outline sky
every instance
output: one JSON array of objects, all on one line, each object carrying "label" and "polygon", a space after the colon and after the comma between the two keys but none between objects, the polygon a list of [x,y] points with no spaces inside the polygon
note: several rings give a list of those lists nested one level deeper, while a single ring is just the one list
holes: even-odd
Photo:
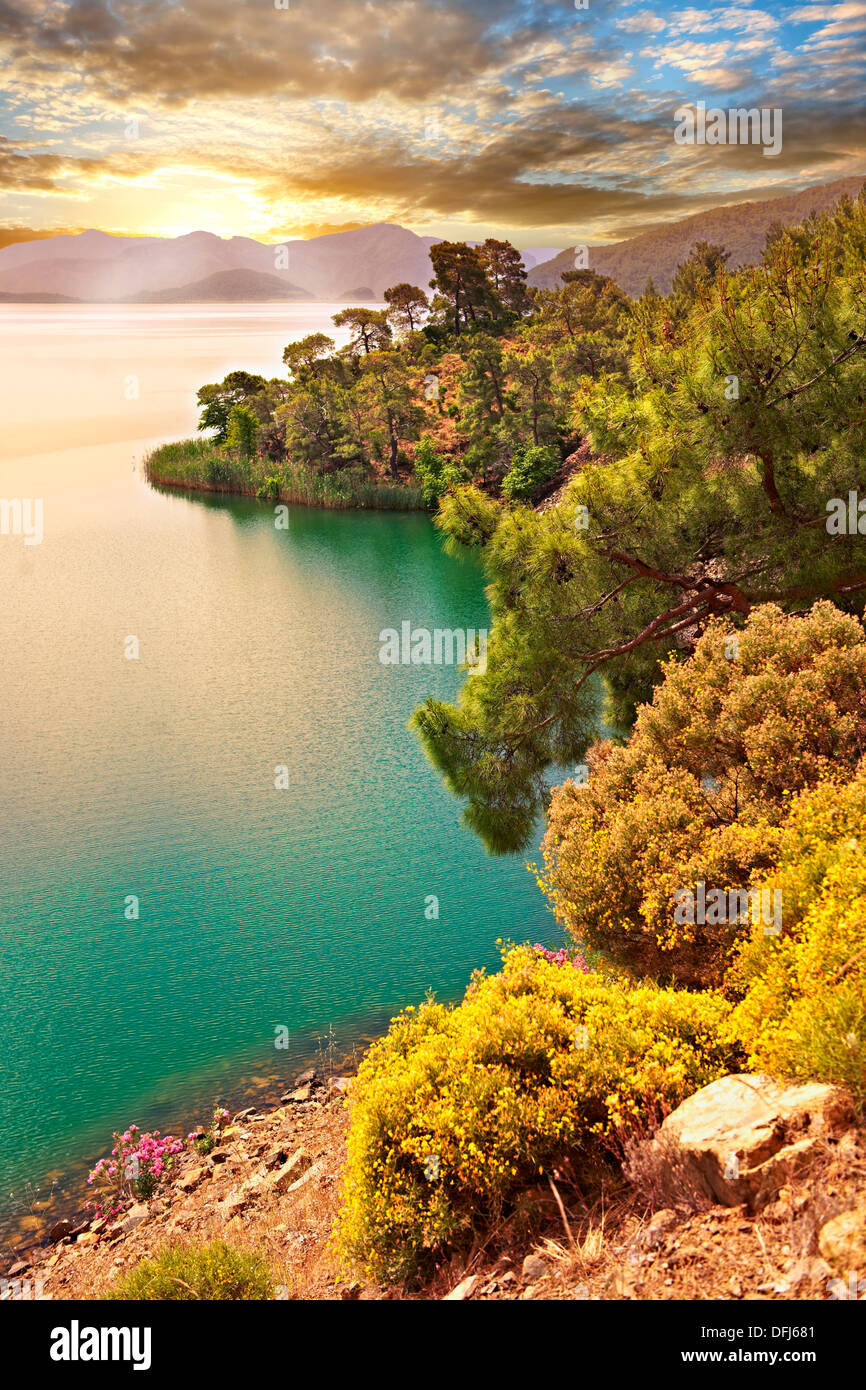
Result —
[{"label": "sky", "polygon": [[[505,236],[523,249],[615,241],[712,206],[787,193],[866,171],[866,1],[673,6],[636,0],[128,0],[0,0],[0,244],[38,234],[95,227],[120,234],[175,236],[199,229],[275,242],[385,221],[451,240]],[[769,157],[759,146],[676,144],[674,111],[703,100],[711,107],[759,106],[782,110],[782,151]]]}]

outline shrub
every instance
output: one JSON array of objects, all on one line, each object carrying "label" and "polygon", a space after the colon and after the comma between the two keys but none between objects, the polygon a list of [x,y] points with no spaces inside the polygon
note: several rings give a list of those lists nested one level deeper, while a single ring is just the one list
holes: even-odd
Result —
[{"label": "shrub", "polygon": [[425,434],[416,446],[413,467],[414,475],[421,487],[425,506],[432,508],[436,506],[443,495],[465,481],[465,473],[454,461],[436,453],[431,439]]},{"label": "shrub", "polygon": [[556,450],[550,446],[530,445],[519,445],[514,449],[512,465],[502,481],[502,494],[510,500],[529,500],[538,488],[548,481],[558,469],[560,461]]},{"label": "shrub", "polygon": [[804,615],[787,617],[773,605],[755,610],[739,634],[717,621],[702,635],[688,660],[669,660],[651,704],[642,707],[627,745],[599,744],[589,751],[589,783],[567,782],[554,793],[543,849],[545,870],[541,880],[558,916],[580,942],[600,950],[631,970],[700,985],[720,983],[731,950],[749,928],[735,921],[679,922],[675,894],[681,890],[745,889],[777,865],[781,831],[792,797],[822,781],[847,781],[866,750],[866,643],[861,622],[822,601]]},{"label": "shrub", "polygon": [[352,1093],[347,1175],[337,1237],[344,1260],[385,1281],[411,1275],[500,1215],[523,1188],[572,1153],[602,1151],[608,1135],[634,1118],[678,1103],[684,1096],[726,1072],[735,1053],[720,1035],[729,1008],[719,996],[620,985],[549,962],[528,946],[507,951],[500,974],[475,977],[462,1003],[452,1008],[431,1001],[402,1013],[364,1058]]},{"label": "shrub", "polygon": [[729,982],[745,992],[731,1019],[732,1031],[746,1046],[751,1067],[794,1078],[815,1078],[848,1086],[861,1110],[866,1106],[866,777],[866,759],[853,780],[843,788],[825,784],[797,798],[781,837],[780,866],[763,886],[782,893],[782,932],[776,936],[757,928],[741,949]]},{"label": "shrub", "polygon": [[220,1239],[200,1247],[166,1249],[153,1259],[143,1260],[107,1295],[106,1299],[138,1301],[194,1300],[211,1301],[223,1300],[238,1301],[266,1300],[272,1296],[273,1286],[268,1267],[259,1255],[236,1249]]}]

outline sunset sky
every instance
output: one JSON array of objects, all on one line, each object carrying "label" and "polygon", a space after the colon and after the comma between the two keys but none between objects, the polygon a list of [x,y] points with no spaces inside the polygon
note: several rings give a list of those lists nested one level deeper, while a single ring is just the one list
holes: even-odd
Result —
[{"label": "sunset sky", "polygon": [[[590,0],[584,11],[568,0],[292,0],[285,9],[265,0],[0,0],[0,242],[42,231],[94,227],[122,233],[175,235],[198,229],[275,241],[379,221],[398,222],[420,233],[449,237],[508,236],[521,246],[552,246],[617,239],[715,204],[780,193],[866,171],[866,0],[838,3],[697,5],[684,8],[622,0]],[[673,110],[700,99],[713,106],[772,106],[783,110],[783,150],[775,159],[745,146],[676,146]]]}]

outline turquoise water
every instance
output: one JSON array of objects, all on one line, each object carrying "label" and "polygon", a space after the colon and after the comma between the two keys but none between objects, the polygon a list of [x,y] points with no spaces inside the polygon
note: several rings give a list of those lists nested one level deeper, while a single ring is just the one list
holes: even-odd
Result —
[{"label": "turquoise water", "polygon": [[[487,627],[481,571],[447,557],[427,516],[291,510],[289,530],[276,530],[273,510],[262,504],[156,493],[134,467],[160,406],[171,434],[189,433],[190,385],[242,363],[257,371],[289,334],[266,325],[256,351],[234,353],[210,322],[207,362],[201,362],[200,330],[171,324],[147,348],[175,396],[145,400],[123,430],[125,403],[102,405],[106,372],[123,370],[140,350],[132,329],[90,331],[56,316],[15,321],[15,351],[4,336],[0,367],[19,377],[21,401],[36,369],[60,394],[47,394],[43,425],[51,451],[39,452],[41,420],[13,414],[14,451],[1,461],[0,496],[44,497],[44,540],[28,548],[19,535],[0,536],[2,686],[0,788],[4,832],[0,841],[0,1196],[6,1208],[20,1207],[28,1184],[100,1154],[112,1128],[196,1114],[245,1078],[293,1068],[332,1027],[343,1046],[382,1026],[394,1011],[434,990],[439,997],[459,997],[475,966],[496,964],[496,937],[558,939],[555,925],[522,859],[492,860],[459,821],[459,810],[425,760],[405,721],[426,693],[452,698],[464,676],[453,667],[384,666],[378,661],[380,629]],[[77,422],[67,448],[57,449],[55,421],[72,389]],[[79,379],[65,384],[74,333]],[[424,916],[430,894],[439,898],[438,921]],[[275,788],[275,768],[287,768],[288,789]],[[288,1029],[289,1051],[274,1048],[279,1029]],[[139,639],[138,659],[125,658],[131,635]]]}]

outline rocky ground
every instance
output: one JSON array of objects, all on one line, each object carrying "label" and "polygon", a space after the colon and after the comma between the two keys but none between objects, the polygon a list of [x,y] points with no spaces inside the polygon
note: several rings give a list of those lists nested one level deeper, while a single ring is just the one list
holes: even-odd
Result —
[{"label": "rocky ground", "polygon": [[866,1298],[866,1136],[838,1091],[815,1085],[786,1088],[756,1077],[727,1077],[698,1093],[671,1115],[657,1135],[631,1142],[624,1157],[630,1181],[612,1169],[589,1195],[563,1173],[524,1194],[516,1212],[472,1251],[442,1268],[428,1287],[412,1291],[382,1288],[349,1278],[337,1268],[328,1240],[339,1203],[350,1079],[338,1076],[326,1084],[307,1072],[277,1108],[241,1111],[209,1155],[183,1154],[171,1186],[149,1203],[138,1203],[113,1229],[98,1221],[76,1228],[69,1222],[55,1225],[52,1245],[5,1269],[8,1298],[26,1286],[53,1300],[100,1298],[140,1260],[171,1244],[199,1243],[219,1237],[265,1256],[283,1299],[783,1299]]}]

